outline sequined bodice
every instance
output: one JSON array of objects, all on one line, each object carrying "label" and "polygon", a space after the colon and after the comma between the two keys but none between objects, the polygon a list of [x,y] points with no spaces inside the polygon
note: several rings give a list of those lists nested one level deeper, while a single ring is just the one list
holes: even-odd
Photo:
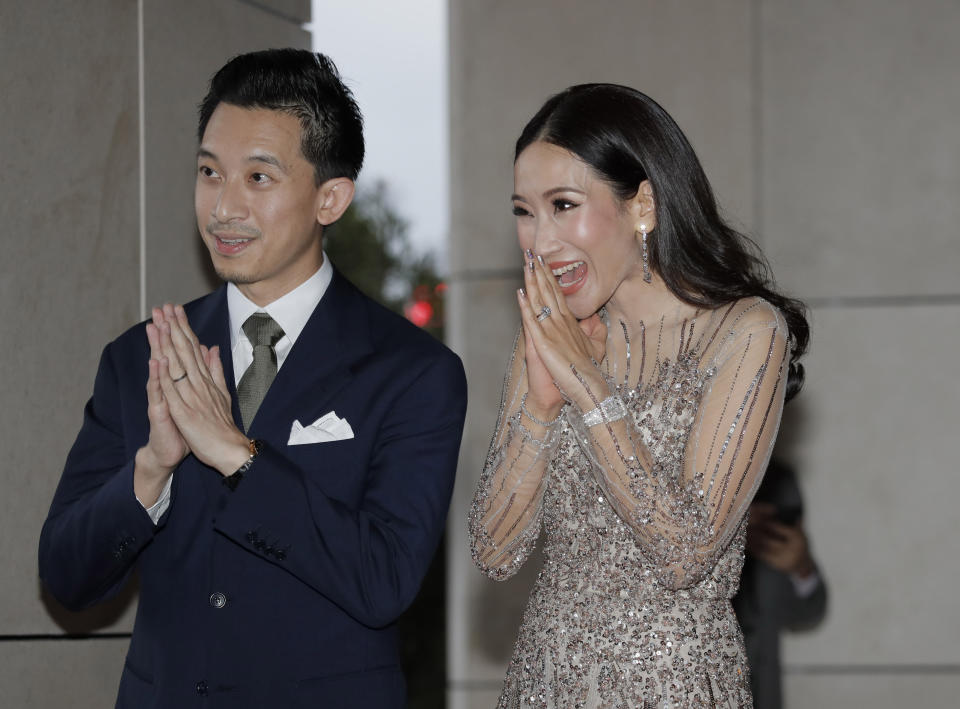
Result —
[{"label": "sequined bodice", "polygon": [[[543,502],[544,556],[548,572],[539,583],[569,590],[589,588],[590,592],[610,596],[629,595],[635,599],[662,595],[666,590],[657,580],[655,564],[645,557],[633,531],[614,510],[600,485],[588,474],[589,460],[580,448],[570,427],[563,425],[555,455],[548,468],[549,479]],[[674,365],[665,362],[657,385],[626,391],[624,397],[639,431],[655,456],[669,469],[678,471],[704,382],[693,361]],[[735,535],[726,551],[703,579],[683,592],[684,598],[731,599],[736,593],[742,563],[743,533]],[[691,376],[677,376],[680,369],[685,369]]]},{"label": "sequined bodice", "polygon": [[[659,330],[650,338],[643,323],[633,334],[622,324],[622,358],[616,360],[618,329],[610,327],[604,375],[607,391],[591,393],[592,400],[613,400],[612,414],[588,415],[569,404],[557,422],[542,422],[524,412],[525,368],[516,355],[506,376],[500,418],[469,517],[473,554],[479,566],[495,579],[508,578],[525,562],[542,528],[545,534],[545,562],[530,597],[498,706],[507,709],[526,707],[743,707],[751,704],[741,635],[730,606],[742,568],[746,508],[761,478],[776,431],[783,399],[787,328],[778,312],[762,300],[739,302]],[[631,374],[631,340],[636,364]]]}]

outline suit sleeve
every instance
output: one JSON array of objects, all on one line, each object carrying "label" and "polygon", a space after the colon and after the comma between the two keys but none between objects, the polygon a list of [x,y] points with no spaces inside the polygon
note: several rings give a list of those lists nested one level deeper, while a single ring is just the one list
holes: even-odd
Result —
[{"label": "suit sleeve", "polygon": [[[775,613],[780,626],[793,630],[800,630],[814,626],[823,620],[826,614],[828,598],[828,593],[823,572],[815,561],[816,584],[811,591],[803,595],[799,593],[795,583],[787,574],[778,571],[758,560],[757,563],[778,580],[776,597],[770,613]],[[803,506],[803,498],[794,469],[790,466],[778,461],[767,474],[772,476],[770,482],[774,485],[772,495],[769,500],[778,506],[797,506],[802,512]]]},{"label": "suit sleeve", "polygon": [[133,457],[124,439],[123,408],[114,343],[104,350],[96,378],[93,395],[86,405],[82,427],[70,452],[40,537],[39,568],[41,578],[53,595],[69,609],[78,610],[115,595],[129,574],[140,551],[153,537],[157,528],[135,496],[133,482]]},{"label": "suit sleeve", "polygon": [[256,554],[283,567],[365,625],[378,628],[392,623],[414,599],[441,537],[452,490],[466,407],[466,383],[460,359],[445,350],[408,382],[395,397],[376,436],[361,502],[351,507],[328,495],[314,483],[306,484],[309,472],[299,468],[281,451],[267,443],[232,495],[224,511],[217,516],[216,529]]}]

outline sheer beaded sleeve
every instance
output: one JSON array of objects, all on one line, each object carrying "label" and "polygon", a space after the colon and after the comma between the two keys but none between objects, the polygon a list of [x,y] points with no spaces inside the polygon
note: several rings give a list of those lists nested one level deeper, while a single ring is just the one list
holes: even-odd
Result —
[{"label": "sheer beaded sleeve", "polygon": [[[766,302],[757,300],[735,312],[732,305],[703,350],[697,353],[689,369],[664,367],[665,378],[659,382],[661,398],[653,409],[631,400],[629,387],[610,384],[608,392],[589,392],[597,408],[586,414],[568,406],[567,418],[591,464],[593,474],[619,516],[634,530],[645,558],[656,568],[659,581],[674,590],[694,585],[708,574],[741,522],[767,464],[780,419],[787,375],[788,331],[780,313]],[[671,441],[656,438],[651,416],[687,417],[688,434],[672,455]],[[700,401],[686,413],[681,401]]]},{"label": "sheer beaded sleeve", "polygon": [[541,526],[543,496],[547,478],[547,468],[560,436],[560,417],[554,422],[539,421],[531,417],[523,404],[527,389],[523,338],[518,334],[504,383],[497,425],[469,515],[469,527],[472,555],[479,568],[492,578],[502,580],[510,577],[522,566],[535,546]]}]

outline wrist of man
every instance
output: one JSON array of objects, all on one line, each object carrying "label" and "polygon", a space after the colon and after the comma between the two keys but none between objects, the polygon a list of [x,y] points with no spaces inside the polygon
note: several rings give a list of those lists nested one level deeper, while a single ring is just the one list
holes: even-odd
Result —
[{"label": "wrist of man", "polygon": [[810,598],[820,585],[820,578],[815,566],[809,572],[802,576],[790,573],[788,577],[798,598]]},{"label": "wrist of man", "polygon": [[163,491],[171,476],[174,468],[159,464],[149,447],[145,446],[136,451],[134,463],[134,494],[136,498],[145,509],[149,508],[155,504],[162,495]]},{"label": "wrist of man", "polygon": [[798,579],[804,579],[814,574],[816,570],[815,564],[814,564],[812,558],[806,557],[789,571],[791,575]]},{"label": "wrist of man", "polygon": [[162,464],[150,448],[148,444],[139,449],[135,455],[134,466],[135,475],[139,476],[146,482],[148,481],[162,487],[167,477],[172,473],[176,466],[167,466]]},{"label": "wrist of man", "polygon": [[253,465],[263,446],[262,441],[255,439],[247,439],[248,451],[248,456],[244,462],[233,472],[224,476],[222,481],[231,491],[235,491],[246,473]]},{"label": "wrist of man", "polygon": [[218,455],[213,467],[224,477],[229,477],[248,462],[252,455],[252,441],[238,431],[238,437],[232,438]]}]

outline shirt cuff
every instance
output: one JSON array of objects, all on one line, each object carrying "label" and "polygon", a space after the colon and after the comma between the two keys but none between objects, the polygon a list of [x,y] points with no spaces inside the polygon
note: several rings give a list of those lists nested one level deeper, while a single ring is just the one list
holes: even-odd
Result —
[{"label": "shirt cuff", "polygon": [[[173,473],[168,478],[158,499],[151,507],[144,507],[155,526],[158,524],[160,518],[168,508],[170,503]],[[143,507],[143,503],[138,499],[138,501]]]},{"label": "shirt cuff", "polygon": [[820,577],[816,570],[806,576],[800,577],[790,574],[789,577],[797,596],[802,599],[810,597],[816,590],[820,583]]}]

